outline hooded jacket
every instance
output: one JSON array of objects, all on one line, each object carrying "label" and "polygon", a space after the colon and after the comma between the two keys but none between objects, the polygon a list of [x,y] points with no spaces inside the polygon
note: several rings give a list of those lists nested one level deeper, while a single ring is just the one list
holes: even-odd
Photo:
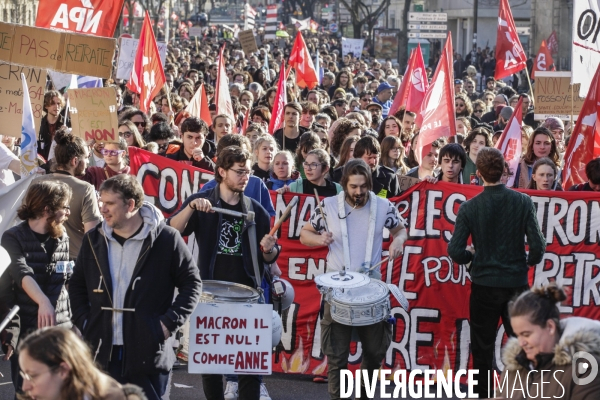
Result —
[{"label": "hooded jacket", "polygon": [[[132,248],[121,256],[136,259],[128,284],[122,282],[124,275],[114,276],[113,269],[119,248],[112,235],[112,231],[104,222],[85,234],[69,288],[74,322],[82,332],[84,338],[90,346],[96,362],[105,369],[108,365],[114,341],[115,320],[112,312],[101,307],[135,309],[135,312],[121,311],[123,352],[123,375],[134,374],[151,374],[170,371],[175,360],[174,352],[170,345],[166,345],[161,323],[171,332],[181,327],[194,310],[199,297],[201,284],[198,269],[185,243],[177,231],[165,224],[159,211],[151,204],[145,203],[139,211],[145,223],[142,231],[125,242],[122,253],[128,249],[128,245],[138,248],[136,241],[142,241],[138,251]],[[179,290],[173,301],[175,288]]]},{"label": "hooded jacket", "polygon": [[[505,369],[500,379],[502,389],[498,388],[496,396],[500,398],[514,399],[545,398],[559,398],[565,400],[595,400],[599,398],[600,392],[600,377],[596,377],[592,382],[585,385],[577,385],[573,379],[573,357],[576,352],[587,352],[600,366],[600,322],[581,317],[572,317],[561,320],[561,325],[563,332],[552,353],[542,353],[537,356],[537,366],[533,368],[516,338],[509,339],[504,349],[502,358],[505,365]],[[581,378],[586,378],[593,369],[589,369],[582,375],[576,374]]]}]

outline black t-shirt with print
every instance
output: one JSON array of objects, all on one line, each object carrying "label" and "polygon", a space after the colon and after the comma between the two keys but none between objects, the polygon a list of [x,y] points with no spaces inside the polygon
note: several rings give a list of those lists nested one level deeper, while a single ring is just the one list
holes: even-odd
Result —
[{"label": "black t-shirt with print", "polygon": [[336,187],[334,183],[328,179],[325,179],[325,186],[317,186],[315,185],[307,179],[302,179],[303,189],[303,194],[314,195],[314,189],[317,189],[317,192],[320,198],[323,197],[331,197],[337,195],[337,191]]},{"label": "black t-shirt with print", "polygon": [[[213,276],[215,280],[218,280],[243,284],[249,286],[254,286],[253,282],[244,269],[242,254],[242,242],[243,218],[222,214],[222,220],[221,231],[219,235],[218,247]],[[234,211],[242,212],[242,206],[241,201],[237,204],[233,206],[223,201],[221,203],[222,208]]]}]

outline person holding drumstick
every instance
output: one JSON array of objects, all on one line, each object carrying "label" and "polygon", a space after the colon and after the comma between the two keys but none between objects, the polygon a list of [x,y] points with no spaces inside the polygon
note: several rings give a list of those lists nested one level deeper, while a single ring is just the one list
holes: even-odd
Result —
[{"label": "person holding drumstick", "polygon": [[[372,191],[373,186],[371,168],[361,159],[352,159],[344,167],[341,183],[344,191],[334,197],[325,198],[321,203],[321,208],[316,208],[311,217],[310,222],[303,226],[300,236],[301,243],[310,247],[328,246],[327,272],[346,270],[362,272],[365,266],[369,267],[381,261],[384,228],[388,229],[393,240],[389,248],[389,258],[394,259],[401,256],[407,236],[404,220],[390,201],[375,195]],[[328,358],[328,367],[329,393],[331,399],[340,399],[340,370],[347,367],[352,331],[356,328],[362,344],[363,356],[361,368],[371,372],[379,368],[392,338],[392,328],[388,322],[382,321],[371,325],[356,327],[340,324],[332,319],[329,304],[325,303],[323,317],[321,321],[321,345],[323,352]],[[364,227],[368,227],[367,241],[364,234]],[[376,268],[375,275],[380,273]],[[346,232],[348,239],[344,240]]]}]

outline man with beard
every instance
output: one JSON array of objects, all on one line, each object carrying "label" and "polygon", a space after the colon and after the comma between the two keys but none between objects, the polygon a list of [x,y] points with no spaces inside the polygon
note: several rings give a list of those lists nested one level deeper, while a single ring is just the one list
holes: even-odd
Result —
[{"label": "man with beard", "polygon": [[95,227],[101,220],[101,215],[98,208],[98,203],[94,186],[78,178],[84,175],[88,164],[90,154],[89,149],[82,138],[69,134],[61,134],[56,137],[57,144],[55,150],[56,172],[38,177],[33,181],[58,181],[66,183],[72,190],[73,194],[69,203],[71,214],[65,225],[69,239],[69,252],[72,260],[76,260],[82,242],[84,233]]},{"label": "man with beard", "polygon": [[371,119],[371,125],[370,123],[371,128],[377,131],[379,130],[379,127],[383,119],[382,116],[383,109],[381,105],[378,103],[373,102],[369,104],[368,103],[367,109],[371,114],[372,118]]},{"label": "man with beard", "polygon": [[144,190],[134,175],[120,174],[103,182],[99,189],[101,206],[104,221],[86,234],[74,271],[69,290],[73,313],[73,322],[83,333],[83,338],[92,348],[95,355],[94,359],[107,373],[121,384],[130,383],[141,387],[149,400],[160,400],[165,392],[175,357],[169,338],[171,334],[181,327],[193,311],[201,293],[201,280],[191,254],[179,233],[165,224],[162,214],[154,205],[144,202]]},{"label": "man with beard", "polygon": [[[322,199],[323,215],[317,207],[308,222],[301,231],[300,238],[301,243],[310,247],[319,247],[328,246],[327,265],[328,272],[340,271],[344,268],[349,271],[364,271],[365,265],[369,267],[381,261],[383,234],[384,228],[388,229],[393,239],[389,249],[389,259],[395,259],[402,254],[407,235],[404,221],[392,203],[388,200],[375,196],[370,168],[363,160],[354,159],[345,164],[341,181],[343,189],[337,196]],[[371,325],[355,327],[338,323],[332,319],[329,304],[325,302],[321,328],[321,347],[328,360],[329,395],[331,399],[340,399],[340,371],[347,368],[352,332],[355,328],[362,344],[362,362],[360,368],[372,373],[380,367],[392,338],[392,327],[386,320]],[[381,279],[381,274],[378,267],[370,274],[374,278]],[[328,226],[328,232],[323,228]]]},{"label": "man with beard", "polygon": [[369,135],[362,138],[356,143],[353,154],[354,158],[362,159],[370,168],[372,172],[372,189],[375,194],[383,198],[391,198],[400,195],[400,188],[397,176],[393,170],[385,166],[379,165],[379,161],[381,152],[379,143],[375,138]]},{"label": "man with beard", "polygon": [[[215,179],[217,184],[213,189],[195,194],[187,198],[178,212],[167,221],[184,236],[194,233],[199,251],[198,265],[202,279],[226,281],[241,284],[255,288],[260,288],[265,264],[274,263],[278,257],[280,250],[276,243],[276,237],[269,235],[270,216],[260,203],[244,194],[251,172],[251,156],[248,151],[237,146],[229,146],[220,151],[217,159]],[[253,375],[239,375],[239,393],[241,398],[257,400],[261,397],[261,384],[260,377]],[[206,374],[202,376],[204,393],[208,399],[224,399],[223,375]],[[247,214],[249,210],[255,212],[255,238],[250,238],[251,230],[247,221],[242,217],[237,217],[226,214],[211,212],[213,206]],[[251,244],[256,243],[256,252],[258,260],[252,260]],[[256,277],[254,271],[254,261],[258,264],[260,276]]]},{"label": "man with beard", "polygon": [[300,117],[302,114],[302,108],[300,104],[296,102],[290,102],[285,105],[284,110],[284,127],[275,131],[273,135],[280,149],[287,150],[294,154],[295,154],[300,140],[300,136],[308,130],[307,128],[300,126]]},{"label": "man with beard", "polygon": [[16,392],[20,394],[23,381],[19,371],[18,354],[14,353],[18,341],[37,329],[56,325],[70,329],[72,325],[70,321],[71,314],[66,286],[73,272],[73,263],[69,261],[69,239],[62,225],[70,215],[71,188],[63,182],[49,181],[38,181],[31,184],[17,213],[23,222],[3,233],[1,243],[9,254],[11,262],[6,272],[0,280],[0,286],[5,294],[12,291],[9,306],[19,305],[19,315],[10,323],[3,338],[4,360],[10,360],[12,379]]}]

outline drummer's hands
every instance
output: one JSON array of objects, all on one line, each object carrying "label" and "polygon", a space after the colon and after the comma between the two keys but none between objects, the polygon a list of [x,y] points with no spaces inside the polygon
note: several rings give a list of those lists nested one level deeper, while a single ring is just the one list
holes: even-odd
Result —
[{"label": "drummer's hands", "polygon": [[321,244],[323,246],[329,246],[334,240],[333,241],[333,236],[331,232],[323,232],[320,234]]},{"label": "drummer's hands", "polygon": [[475,254],[475,250],[473,246],[467,246],[466,249],[467,251],[472,252],[470,253],[474,255]]},{"label": "drummer's hands", "polygon": [[390,245],[389,250],[389,257],[392,261],[393,260],[400,257],[403,253],[403,248],[404,242],[401,240],[393,240]]},{"label": "drummer's hands", "polygon": [[260,243],[261,248],[263,249],[263,253],[271,253],[274,248],[276,244],[276,238],[273,236],[266,234],[263,238]]},{"label": "drummer's hands", "polygon": [[202,198],[192,200],[188,205],[191,208],[198,211],[207,212],[211,212],[212,208],[212,205],[209,200]]}]

